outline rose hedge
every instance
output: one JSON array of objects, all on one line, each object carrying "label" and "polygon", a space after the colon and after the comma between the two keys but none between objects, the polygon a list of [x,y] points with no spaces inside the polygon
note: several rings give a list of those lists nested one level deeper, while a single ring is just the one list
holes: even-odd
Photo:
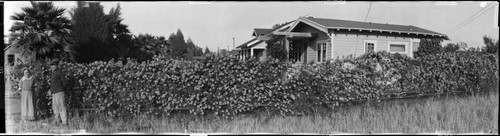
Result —
[{"label": "rose hedge", "polygon": [[[70,108],[98,108],[100,112],[116,116],[145,114],[158,115],[167,115],[172,111],[179,108],[186,108],[194,115],[211,113],[224,117],[231,117],[239,113],[253,111],[264,108],[270,112],[284,115],[311,111],[316,107],[346,102],[381,98],[386,94],[402,92],[415,92],[420,94],[435,93],[446,93],[452,91],[466,91],[473,92],[489,90],[498,87],[498,55],[488,55],[471,52],[441,53],[433,56],[427,56],[417,59],[413,59],[397,54],[391,54],[386,52],[366,53],[358,58],[346,58],[321,64],[293,65],[270,59],[262,62],[254,59],[242,61],[234,57],[218,57],[212,56],[203,61],[171,60],[157,57],[153,60],[141,63],[130,61],[126,64],[114,61],[85,64],[64,63],[60,64],[69,81],[68,92],[68,99]],[[48,89],[49,67],[42,64],[40,76],[36,86],[40,93],[39,98],[46,102],[46,110],[50,105],[50,96],[45,94]],[[352,64],[355,68],[345,68],[346,63]]]}]

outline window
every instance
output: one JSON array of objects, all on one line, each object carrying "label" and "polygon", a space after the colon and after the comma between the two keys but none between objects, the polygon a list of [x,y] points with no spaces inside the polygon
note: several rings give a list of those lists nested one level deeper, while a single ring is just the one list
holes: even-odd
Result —
[{"label": "window", "polygon": [[367,41],[369,40],[365,41],[364,42],[365,48],[364,46],[365,50],[365,53],[371,52],[375,52],[376,41]]},{"label": "window", "polygon": [[14,61],[15,59],[14,55],[8,55],[7,57],[8,63],[11,67],[12,66],[14,65]]},{"label": "window", "polygon": [[394,53],[406,53],[406,51],[408,43],[404,42],[389,42],[389,52]]},{"label": "window", "polygon": [[326,60],[326,43],[318,43],[317,46],[317,62],[325,62]]},{"label": "window", "polygon": [[390,47],[390,51],[393,52],[405,52],[405,45],[397,44],[391,44]]},{"label": "window", "polygon": [[321,54],[321,49],[320,51],[321,47],[321,43],[318,43],[317,46],[316,50],[317,48],[317,62],[321,62],[321,56],[320,58]]},{"label": "window", "polygon": [[303,47],[302,47],[304,43],[294,42],[295,41],[290,41],[289,46],[289,56],[290,54],[289,60],[293,61],[291,62],[301,61]]}]

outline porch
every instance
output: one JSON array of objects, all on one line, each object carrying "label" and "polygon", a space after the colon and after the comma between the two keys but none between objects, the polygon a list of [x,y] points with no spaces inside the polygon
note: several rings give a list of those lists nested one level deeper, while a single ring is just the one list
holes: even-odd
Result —
[{"label": "porch", "polygon": [[274,32],[273,35],[276,36],[283,38],[283,44],[287,52],[289,53],[288,56],[289,61],[295,64],[304,64],[310,61],[314,60],[313,56],[312,58],[307,56],[314,55],[314,49],[315,49],[313,45],[314,45],[316,38],[317,40],[317,34],[315,33],[299,32]]}]

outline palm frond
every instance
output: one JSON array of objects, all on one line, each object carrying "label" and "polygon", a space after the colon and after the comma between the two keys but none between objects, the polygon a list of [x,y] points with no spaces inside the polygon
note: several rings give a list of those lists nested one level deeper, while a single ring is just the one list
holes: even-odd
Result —
[{"label": "palm frond", "polygon": [[27,25],[23,24],[25,23],[18,22],[14,22],[14,23],[10,29],[8,30],[12,32],[17,31],[22,31],[27,29]]},{"label": "palm frond", "polygon": [[25,13],[14,13],[14,15],[10,16],[11,21],[12,20],[19,21],[24,21],[25,16],[27,16],[27,14]]}]

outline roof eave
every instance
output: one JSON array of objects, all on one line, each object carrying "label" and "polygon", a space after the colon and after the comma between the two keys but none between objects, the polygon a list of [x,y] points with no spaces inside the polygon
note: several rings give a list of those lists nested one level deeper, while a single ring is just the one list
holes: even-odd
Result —
[{"label": "roof eave", "polygon": [[306,18],[299,17],[299,19],[297,19],[294,23],[287,31],[287,32],[291,32],[300,22],[302,22],[319,30],[323,32],[328,33],[328,31],[327,27],[315,22],[311,20],[309,20]]},{"label": "roof eave", "polygon": [[401,34],[402,33],[410,34],[421,35],[428,36],[426,35],[441,37],[447,37],[446,35],[442,34],[422,33],[424,32],[415,32],[399,31],[390,30],[376,29],[360,28],[354,28],[338,27],[327,27],[327,29],[340,30],[340,29],[347,30],[352,31],[350,30],[366,31],[370,31],[370,32],[374,31],[378,31],[382,33],[382,32],[397,33]]}]

